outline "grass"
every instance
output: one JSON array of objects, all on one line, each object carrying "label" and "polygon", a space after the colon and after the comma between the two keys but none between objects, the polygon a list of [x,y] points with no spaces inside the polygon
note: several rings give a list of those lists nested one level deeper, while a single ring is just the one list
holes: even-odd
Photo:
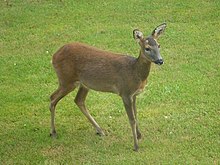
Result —
[{"label": "grass", "polygon": [[[0,2],[0,71],[0,164],[149,164],[220,164],[220,84],[220,63],[219,48],[220,4],[219,0],[190,0],[182,1],[178,0],[138,1],[123,0],[119,1],[104,1],[99,0],[93,1],[58,1],[6,0]],[[58,134],[58,139],[49,138],[50,123],[49,96],[57,87],[57,79],[50,62],[52,54],[63,44],[74,41],[84,42],[100,48],[116,52],[138,56],[138,46],[132,38],[132,29],[139,28],[147,35],[158,25],[166,20],[168,25],[165,35],[160,39],[161,53],[166,63],[160,68],[153,64],[147,88],[137,99],[138,115],[143,138],[140,142],[140,150],[137,154],[131,150],[133,145],[131,130],[120,98],[116,95],[91,91],[87,99],[87,103],[91,113],[102,127],[108,136],[102,137],[96,136],[92,127],[73,103],[76,91],[64,98],[57,106],[56,123]]]}]

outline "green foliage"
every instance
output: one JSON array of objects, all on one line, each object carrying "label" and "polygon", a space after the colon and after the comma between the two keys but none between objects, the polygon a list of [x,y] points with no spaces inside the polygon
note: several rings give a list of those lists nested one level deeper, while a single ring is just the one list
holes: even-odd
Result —
[{"label": "green foliage", "polygon": [[[220,158],[220,84],[220,58],[219,54],[220,0],[182,0],[132,1],[125,0],[117,1],[105,1],[97,0],[93,1],[41,0],[36,1],[30,0],[6,0],[0,2],[0,91],[0,164],[115,164],[220,164]],[[139,49],[132,37],[132,30],[138,28],[148,34],[158,25],[165,21],[168,26],[165,34],[160,40],[162,55],[166,63],[160,67],[153,65],[146,89],[138,98],[137,102],[139,122],[143,137],[140,143],[140,151],[136,153],[132,151],[132,133],[120,97],[112,94],[90,91],[87,103],[91,113],[102,127],[107,135],[103,137],[97,137],[92,127],[73,102],[76,91],[64,98],[57,106],[56,123],[58,134],[58,139],[51,139],[49,135],[50,125],[49,96],[57,87],[57,79],[50,62],[52,54],[61,46],[66,43],[76,41],[84,42],[100,48],[116,52],[138,56]]]}]

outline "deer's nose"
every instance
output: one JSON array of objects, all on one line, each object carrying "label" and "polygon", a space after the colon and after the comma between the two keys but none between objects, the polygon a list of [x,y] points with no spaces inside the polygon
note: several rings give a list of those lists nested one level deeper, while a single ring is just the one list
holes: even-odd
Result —
[{"label": "deer's nose", "polygon": [[158,65],[162,65],[164,63],[163,59],[159,59],[154,62],[154,63]]}]

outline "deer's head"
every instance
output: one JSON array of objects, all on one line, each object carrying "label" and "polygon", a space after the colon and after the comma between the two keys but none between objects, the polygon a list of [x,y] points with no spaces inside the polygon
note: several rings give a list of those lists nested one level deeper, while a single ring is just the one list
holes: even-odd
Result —
[{"label": "deer's head", "polygon": [[136,28],[133,32],[133,36],[137,41],[139,44],[141,48],[141,51],[147,61],[154,62],[155,64],[162,65],[164,62],[160,54],[160,46],[158,42],[157,41],[160,36],[164,33],[166,27],[166,23],[163,23],[155,28],[150,36],[146,37],[144,37],[142,32],[137,29]]}]

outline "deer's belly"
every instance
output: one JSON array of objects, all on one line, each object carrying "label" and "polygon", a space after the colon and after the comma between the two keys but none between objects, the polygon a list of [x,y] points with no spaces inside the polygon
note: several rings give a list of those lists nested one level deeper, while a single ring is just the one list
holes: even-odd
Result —
[{"label": "deer's belly", "polygon": [[93,81],[87,82],[84,81],[80,83],[82,84],[82,85],[89,89],[96,90],[94,91],[108,92],[112,93],[119,94],[119,92],[116,86],[117,85],[111,84],[113,83],[105,82],[104,83],[102,82],[103,83],[97,82],[91,82]]}]

